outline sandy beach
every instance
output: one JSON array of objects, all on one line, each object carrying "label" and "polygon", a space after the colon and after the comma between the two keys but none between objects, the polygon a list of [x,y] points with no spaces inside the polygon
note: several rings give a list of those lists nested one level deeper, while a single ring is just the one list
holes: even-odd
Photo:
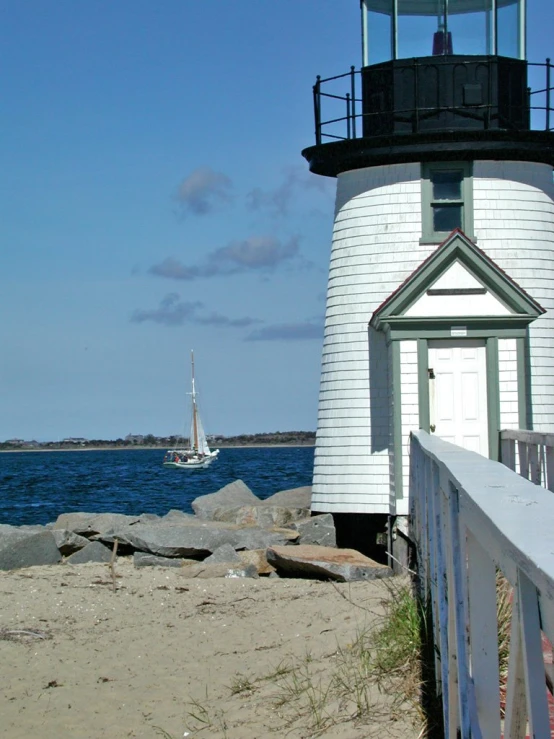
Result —
[{"label": "sandy beach", "polygon": [[418,731],[413,710],[401,710],[373,684],[369,690],[371,711],[362,721],[356,719],[354,695],[340,697],[326,689],[340,671],[358,634],[376,626],[383,615],[383,601],[390,597],[386,581],[341,584],[299,579],[232,579],[188,580],[176,569],[134,568],[129,558],[118,559],[116,592],[107,565],[57,565],[0,573],[0,736],[15,739],[26,737],[90,739],[127,737],[148,738],[212,737],[219,739],[307,738],[312,736],[360,739],[371,736],[416,738]]}]

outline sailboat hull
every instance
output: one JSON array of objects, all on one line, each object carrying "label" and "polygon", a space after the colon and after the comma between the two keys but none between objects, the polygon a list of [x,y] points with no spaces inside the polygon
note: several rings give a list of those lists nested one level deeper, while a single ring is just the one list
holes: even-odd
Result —
[{"label": "sailboat hull", "polygon": [[186,452],[176,453],[174,451],[168,452],[164,460],[163,465],[164,467],[181,469],[201,469],[207,467],[215,460],[219,453],[219,450],[214,450],[207,455],[201,458],[197,457],[187,456]]}]

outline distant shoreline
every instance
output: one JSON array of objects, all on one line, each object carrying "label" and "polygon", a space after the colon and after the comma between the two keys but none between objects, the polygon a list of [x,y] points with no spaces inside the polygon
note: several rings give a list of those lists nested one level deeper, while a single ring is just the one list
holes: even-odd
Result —
[{"label": "distant shoreline", "polygon": [[[163,452],[173,447],[147,446],[114,446],[63,448],[43,448],[23,449],[19,448],[9,449],[1,449],[0,453],[19,453],[60,452],[76,452],[99,451],[124,451],[147,450],[156,450]],[[220,449],[263,448],[291,448],[314,447],[316,443],[307,443],[303,444],[293,443],[280,443],[264,444],[260,443],[258,444],[225,444],[214,447]]]}]

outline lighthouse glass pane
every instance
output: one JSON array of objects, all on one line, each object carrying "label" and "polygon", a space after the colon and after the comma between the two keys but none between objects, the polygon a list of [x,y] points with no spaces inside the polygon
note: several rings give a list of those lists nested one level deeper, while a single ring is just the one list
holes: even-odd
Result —
[{"label": "lighthouse glass pane", "polygon": [[471,0],[471,12],[463,12],[455,13],[449,12],[447,22],[452,51],[449,53],[465,55],[483,55],[492,53],[492,0]]},{"label": "lighthouse glass pane", "polygon": [[520,1],[515,1],[507,5],[500,5],[498,9],[497,24],[498,54],[504,56],[516,58],[520,57],[519,49],[520,27],[519,29],[520,7]]},{"label": "lighthouse glass pane", "polygon": [[444,30],[445,16],[440,7],[444,7],[444,0],[440,0],[432,5],[426,4],[422,5],[415,3],[411,0],[398,0],[398,25],[397,29],[398,43],[397,58],[403,59],[414,57],[423,57],[446,53]]},{"label": "lighthouse glass pane", "polygon": [[383,10],[387,11],[386,4],[390,5],[390,12],[377,12],[369,11],[367,17],[367,39],[369,62],[370,65],[392,60],[393,59],[392,36],[392,0],[383,4]]}]

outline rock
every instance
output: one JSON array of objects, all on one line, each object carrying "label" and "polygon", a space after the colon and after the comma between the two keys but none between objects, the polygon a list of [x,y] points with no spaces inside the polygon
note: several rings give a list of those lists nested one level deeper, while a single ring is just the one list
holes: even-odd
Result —
[{"label": "rock", "polygon": [[332,514],[322,514],[303,521],[296,522],[292,524],[295,530],[299,531],[299,545],[316,545],[332,547],[336,547],[336,532]]},{"label": "rock", "polygon": [[61,561],[62,557],[59,551],[53,534],[49,531],[41,531],[37,533],[29,532],[29,535],[12,541],[8,546],[4,546],[0,551],[0,570],[10,570],[34,566],[55,564]]},{"label": "rock", "polygon": [[234,547],[229,544],[224,544],[216,549],[211,555],[204,560],[204,563],[219,563],[240,562],[241,559],[234,549]]},{"label": "rock", "polygon": [[96,534],[100,534],[117,526],[130,525],[141,521],[141,516],[128,516],[123,514],[101,513],[71,512],[72,513],[61,514],[54,524],[54,529],[66,529],[78,534],[89,537]]},{"label": "rock", "polygon": [[[298,538],[298,532],[290,529],[276,527],[272,529],[262,529],[258,527],[248,526],[237,527],[237,535],[233,544],[236,550],[249,550],[266,549],[270,546],[278,546],[296,542]],[[281,540],[280,544],[273,544],[270,540],[276,538]]]},{"label": "rock", "polygon": [[246,564],[255,564],[258,574],[263,575],[268,575],[274,573],[275,569],[272,565],[268,563],[265,549],[261,549],[257,550],[245,550],[237,552],[237,554],[241,561]]},{"label": "rock", "polygon": [[258,578],[258,573],[256,567],[250,564],[241,565],[234,562],[222,563],[207,563],[203,562],[184,567],[180,570],[179,574],[186,578],[197,578],[201,579],[214,578]]},{"label": "rock", "polygon": [[136,568],[153,566],[166,567],[182,567],[185,563],[196,564],[196,561],[173,558],[161,557],[142,552],[135,552],[133,556],[133,563]]},{"label": "rock", "polygon": [[38,533],[45,531],[45,528],[41,526],[14,526],[6,524],[0,524],[0,550],[13,545],[15,543]]},{"label": "rock", "polygon": [[235,523],[240,524],[249,524],[261,526],[263,528],[269,528],[275,526],[281,527],[286,526],[293,522],[304,519],[310,515],[309,509],[299,508],[292,508],[264,505],[261,503],[256,505],[243,506],[227,508],[218,508],[213,510],[211,514],[211,520]]},{"label": "rock", "polygon": [[366,580],[392,576],[392,570],[384,565],[378,563],[352,549],[339,549],[314,545],[299,545],[294,547],[270,547],[267,552],[267,558],[269,563],[276,567],[278,573],[305,576],[316,576],[341,581]]},{"label": "rock", "polygon": [[64,556],[70,555],[86,546],[90,541],[86,538],[66,529],[53,529],[52,532],[59,550]]},{"label": "rock", "polygon": [[162,522],[179,522],[188,519],[194,518],[194,514],[185,513],[179,510],[175,509],[171,509],[169,512],[159,519]]},{"label": "rock", "polygon": [[150,513],[142,513],[139,517],[140,522],[143,523],[149,523],[161,520],[161,517],[156,514]]},{"label": "rock", "polygon": [[246,505],[258,505],[260,501],[245,484],[242,480],[236,480],[214,493],[198,497],[192,503],[192,507],[196,515],[203,520],[212,520],[212,512],[217,509],[228,508],[234,508]]},{"label": "rock", "polygon": [[224,544],[229,544],[234,549],[260,549],[275,545],[284,545],[299,538],[298,531],[283,529],[266,530],[256,527],[200,520],[193,518],[179,523],[138,524],[117,528],[96,537],[110,545],[116,537],[121,542],[138,550],[165,557],[206,557]]},{"label": "rock", "polygon": [[311,504],[312,486],[305,486],[297,488],[281,491],[263,500],[262,505],[299,509],[310,510]]},{"label": "rock", "polygon": [[69,564],[76,565],[74,564],[93,563],[106,563],[110,561],[112,556],[112,550],[105,546],[101,543],[96,541],[97,542],[88,542],[86,546],[68,557],[65,561]]}]

